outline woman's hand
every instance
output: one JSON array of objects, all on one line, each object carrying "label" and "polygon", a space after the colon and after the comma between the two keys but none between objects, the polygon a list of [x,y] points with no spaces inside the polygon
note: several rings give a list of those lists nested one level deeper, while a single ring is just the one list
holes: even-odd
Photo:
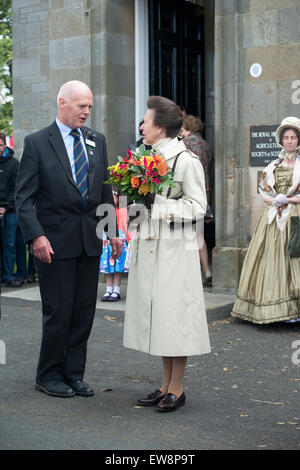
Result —
[{"label": "woman's hand", "polygon": [[289,200],[287,196],[283,194],[278,194],[274,199],[272,203],[274,207],[279,208],[282,206],[287,205],[289,202]]},{"label": "woman's hand", "polygon": [[268,196],[263,196],[262,198],[264,202],[270,205],[272,205],[274,200],[274,197]]}]

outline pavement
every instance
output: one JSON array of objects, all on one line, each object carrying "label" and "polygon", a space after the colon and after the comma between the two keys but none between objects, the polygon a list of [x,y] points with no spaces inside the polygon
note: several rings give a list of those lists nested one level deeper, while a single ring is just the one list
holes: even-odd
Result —
[{"label": "pavement", "polygon": [[[235,296],[231,294],[216,293],[210,288],[204,289],[205,302],[207,313],[211,315],[214,318],[222,317],[224,313],[230,310],[234,302]],[[41,301],[41,299],[38,284],[29,284],[25,283],[21,288],[7,288],[4,284],[2,287],[2,292],[1,294],[3,298],[16,298],[31,301]],[[98,289],[98,295],[96,308],[102,311],[116,311],[125,312],[126,296],[127,280],[126,278],[122,280],[121,287],[121,300],[114,302],[102,302],[101,298],[105,292],[105,283],[100,281]]]},{"label": "pavement", "polygon": [[204,290],[212,351],[208,355],[189,357],[185,378],[186,405],[173,413],[159,413],[155,409],[137,406],[136,398],[154,390],[161,385],[161,359],[122,347],[122,335],[126,285],[122,286],[122,301],[109,305],[99,300],[106,286],[99,283],[99,296],[94,324],[89,343],[85,380],[93,386],[96,396],[87,398],[77,397],[66,399],[50,397],[34,389],[33,385],[40,344],[42,321],[38,287],[29,285],[15,290],[4,288],[1,297],[2,315],[0,322],[0,349],[5,346],[5,361],[0,357],[0,450],[97,450],[118,452],[149,451],[194,451],[189,454],[204,450],[300,450],[300,413],[299,409],[300,383],[300,324],[276,324],[259,326],[232,319],[230,313],[234,296]]}]

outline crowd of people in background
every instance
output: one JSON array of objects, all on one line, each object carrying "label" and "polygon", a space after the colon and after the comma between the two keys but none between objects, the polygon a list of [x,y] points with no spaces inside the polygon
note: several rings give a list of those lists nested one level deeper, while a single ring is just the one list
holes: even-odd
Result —
[{"label": "crowd of people in background", "polygon": [[14,157],[14,150],[6,145],[6,135],[0,131],[0,204],[1,226],[1,249],[0,253],[1,259],[1,282],[6,284],[7,287],[21,287],[25,281],[31,283],[35,282],[35,278],[36,272],[34,262],[34,258],[29,247],[25,245],[18,222],[15,206],[15,189],[19,163],[18,159]]}]

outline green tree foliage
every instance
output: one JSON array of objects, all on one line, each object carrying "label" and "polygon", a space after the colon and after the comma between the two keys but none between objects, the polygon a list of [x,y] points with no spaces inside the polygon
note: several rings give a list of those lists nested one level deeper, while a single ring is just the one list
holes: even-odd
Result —
[{"label": "green tree foliage", "polygon": [[12,130],[12,0],[0,0],[0,93],[1,97],[0,112],[0,130],[5,132],[6,134],[10,134]]}]

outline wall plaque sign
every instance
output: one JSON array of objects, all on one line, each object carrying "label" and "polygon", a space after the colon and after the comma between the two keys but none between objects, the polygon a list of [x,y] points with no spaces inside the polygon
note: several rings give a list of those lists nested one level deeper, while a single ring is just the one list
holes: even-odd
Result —
[{"label": "wall plaque sign", "polygon": [[266,126],[250,126],[250,167],[264,167],[272,161],[277,158],[281,149],[277,144],[275,138],[275,132],[278,127],[277,125]]}]

